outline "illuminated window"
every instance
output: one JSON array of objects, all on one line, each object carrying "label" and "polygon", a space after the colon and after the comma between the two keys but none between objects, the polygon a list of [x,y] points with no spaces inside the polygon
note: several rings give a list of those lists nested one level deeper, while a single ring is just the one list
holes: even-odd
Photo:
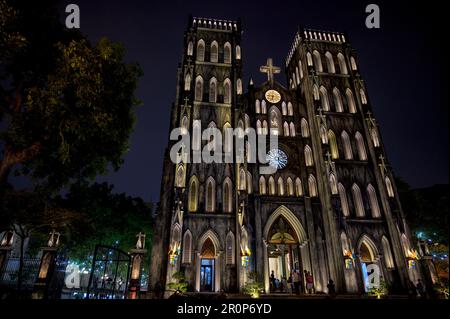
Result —
[{"label": "illuminated window", "polygon": [[349,73],[348,72],[344,56],[343,57],[342,53],[338,53],[337,57],[338,59],[340,69],[340,73],[345,75]]},{"label": "illuminated window", "polygon": [[342,98],[340,93],[338,89],[336,88],[334,88],[333,91],[333,95],[335,108],[336,112],[342,112],[344,111],[343,107]]},{"label": "illuminated window", "polygon": [[215,180],[211,177],[210,176],[207,180],[206,185],[205,207],[207,212],[214,212],[215,210],[215,193],[216,195],[215,186]]},{"label": "illuminated window", "polygon": [[304,149],[305,162],[306,166],[308,166],[309,167],[314,165],[313,158],[312,150],[311,149],[309,145],[306,145]]},{"label": "illuminated window", "polygon": [[266,193],[266,182],[264,177],[262,175],[259,180],[259,192],[261,195],[265,195]]},{"label": "illuminated window", "polygon": [[193,43],[191,40],[188,44],[187,54],[188,56],[192,56],[193,54]]},{"label": "illuminated window", "polygon": [[358,131],[355,135],[356,142],[357,144],[358,156],[361,161],[363,161],[367,160],[367,156],[364,143],[364,140],[362,136]]},{"label": "illuminated window", "polygon": [[231,103],[231,82],[227,77],[224,82],[224,103]]},{"label": "illuminated window", "polygon": [[354,98],[352,93],[350,89],[348,87],[346,90],[346,95],[347,99],[348,107],[350,113],[356,113],[356,106]]},{"label": "illuminated window", "polygon": [[198,203],[198,181],[196,177],[194,176],[192,176],[190,180],[189,194],[188,198],[189,196],[188,208],[190,212],[194,212],[197,211]]},{"label": "illuminated window", "polygon": [[367,192],[369,200],[370,208],[371,209],[372,217],[376,218],[381,217],[381,215],[378,203],[376,192],[374,188],[370,183],[367,187]]},{"label": "illuminated window", "polygon": [[394,196],[394,190],[390,179],[386,175],[385,180],[385,181],[387,192],[389,197],[393,198]]},{"label": "illuminated window", "polygon": [[302,196],[303,194],[303,190],[302,186],[301,179],[297,177],[295,181],[295,184],[296,196]]},{"label": "illuminated window", "polygon": [[304,118],[302,118],[301,121],[301,131],[302,137],[309,137],[309,126],[307,120]]},{"label": "illuminated window", "polygon": [[330,52],[326,52],[325,54],[327,65],[327,69],[328,73],[335,73],[335,67],[332,54]]},{"label": "illuminated window", "polygon": [[230,64],[231,62],[231,46],[229,42],[226,42],[224,46],[224,63]]},{"label": "illuminated window", "polygon": [[239,60],[241,59],[241,48],[238,44],[236,47],[236,59]]},{"label": "illuminated window", "polygon": [[191,263],[192,247],[192,236],[190,231],[188,230],[187,230],[184,235],[183,240],[183,250],[182,263]]},{"label": "illuminated window", "polygon": [[329,111],[330,109],[330,105],[327,91],[325,87],[321,86],[320,89],[320,97],[321,105],[324,111]]},{"label": "illuminated window", "polygon": [[329,176],[329,181],[331,192],[334,195],[338,194],[338,192],[337,181],[335,176],[332,172]]},{"label": "illuminated window", "polygon": [[353,200],[355,208],[356,214],[359,217],[363,217],[365,216],[365,212],[361,194],[360,189],[357,184],[353,184],[352,189]]},{"label": "illuminated window", "polygon": [[197,46],[197,60],[200,61],[204,61],[205,53],[205,43],[202,39],[198,41]]},{"label": "illuminated window", "polygon": [[354,158],[353,157],[352,149],[349,137],[345,130],[341,134],[341,138],[343,146],[344,154],[344,156],[346,160],[350,160]]},{"label": "illuminated window", "polygon": [[316,181],[315,177],[311,174],[310,176],[309,174],[308,183],[309,193],[310,197],[317,197],[318,193],[317,192],[317,188]]},{"label": "illuminated window", "polygon": [[217,93],[216,95],[217,89],[217,81],[214,77],[210,79],[209,86],[209,102],[214,103],[216,102],[217,98]]},{"label": "illuminated window", "polygon": [[348,216],[350,215],[349,208],[346,191],[344,186],[340,183],[338,185],[338,190],[340,198],[341,206],[344,216]]},{"label": "illuminated window", "polygon": [[195,94],[195,100],[198,101],[202,101],[203,99],[203,79],[200,75],[196,77]]},{"label": "illuminated window", "polygon": [[213,41],[211,45],[210,60],[212,62],[218,62],[218,45],[216,41]]},{"label": "illuminated window", "polygon": [[190,89],[191,81],[191,77],[190,73],[187,73],[185,77],[184,89],[185,91],[189,91]]},{"label": "illuminated window", "polygon": [[230,231],[227,236],[226,239],[226,263],[229,265],[233,265],[235,262],[235,239],[234,234]]},{"label": "illuminated window", "polygon": [[330,145],[331,155],[333,159],[338,159],[339,157],[339,153],[336,138],[334,132],[331,130],[329,130],[328,133],[328,140]]},{"label": "illuminated window", "polygon": [[320,54],[317,50],[314,50],[313,52],[314,64],[316,72],[323,72],[323,68],[321,59]]}]

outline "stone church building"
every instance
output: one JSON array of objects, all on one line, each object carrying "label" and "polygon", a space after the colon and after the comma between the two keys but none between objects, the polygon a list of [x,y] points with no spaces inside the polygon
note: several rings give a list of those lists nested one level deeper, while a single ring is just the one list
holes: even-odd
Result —
[{"label": "stone church building", "polygon": [[[366,86],[359,72],[357,56],[346,34],[299,28],[284,63],[286,83],[275,80],[280,70],[269,58],[260,71],[267,74],[267,81],[258,85],[250,81],[245,92],[242,83],[243,54],[241,22],[199,18],[190,18],[184,37],[184,52],[178,68],[176,97],[172,106],[170,129],[179,128],[184,135],[203,128],[231,128],[254,129],[258,135],[278,135],[278,147],[267,151],[267,161],[278,170],[273,174],[261,174],[259,161],[249,160],[250,154],[247,147],[243,163],[172,162],[169,151],[178,140],[169,140],[164,159],[160,202],[155,223],[149,289],[161,296],[178,277],[175,273],[182,273],[190,292],[237,292],[257,277],[267,294],[273,290],[273,278],[289,278],[295,270],[302,275],[306,270],[313,276],[315,293],[327,292],[327,283],[332,278],[338,293],[366,293],[372,280],[371,273],[378,270],[382,280],[394,291],[403,291],[410,279],[415,283],[422,273],[402,211],[395,185]],[[192,138],[187,154],[191,158],[200,153],[208,141]]]}]

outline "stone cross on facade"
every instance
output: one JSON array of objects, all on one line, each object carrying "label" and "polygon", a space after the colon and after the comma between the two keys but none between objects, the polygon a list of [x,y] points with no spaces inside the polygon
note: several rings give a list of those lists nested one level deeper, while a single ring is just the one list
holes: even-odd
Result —
[{"label": "stone cross on facade", "polygon": [[281,70],[280,68],[273,65],[273,63],[272,58],[268,58],[267,61],[266,65],[260,67],[260,72],[265,73],[267,73],[267,77],[270,84],[273,84],[273,78],[274,74],[277,74],[281,72]]}]

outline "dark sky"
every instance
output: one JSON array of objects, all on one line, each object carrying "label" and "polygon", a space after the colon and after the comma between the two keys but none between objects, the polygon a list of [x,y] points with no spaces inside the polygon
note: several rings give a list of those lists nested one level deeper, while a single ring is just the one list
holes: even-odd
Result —
[{"label": "dark sky", "polygon": [[[131,147],[120,170],[98,179],[114,183],[116,192],[123,192],[149,200],[158,201],[164,151],[168,138],[169,111],[175,94],[176,69],[182,55],[183,35],[190,14],[201,17],[229,19],[241,18],[244,31],[242,43],[245,83],[251,75],[257,85],[264,80],[264,75],[258,72],[259,66],[265,63],[267,57],[272,57],[275,64],[282,66],[298,25],[321,30],[348,31],[351,43],[358,53],[360,70],[367,86],[375,114],[381,126],[381,132],[394,172],[416,188],[441,183],[448,183],[448,80],[444,78],[448,65],[444,56],[442,28],[445,21],[444,9],[437,6],[419,7],[414,2],[392,1],[254,1],[211,0],[207,1],[146,1],[142,0],[114,1],[71,0],[63,3],[77,3],[81,8],[81,30],[93,42],[104,36],[124,44],[127,51],[127,60],[140,62],[146,75],[140,80],[137,96],[144,102],[137,110],[137,124],[131,139]],[[381,12],[381,29],[366,29],[365,24],[365,6],[371,3],[379,4]],[[278,75],[278,80],[285,83],[284,76]]]}]

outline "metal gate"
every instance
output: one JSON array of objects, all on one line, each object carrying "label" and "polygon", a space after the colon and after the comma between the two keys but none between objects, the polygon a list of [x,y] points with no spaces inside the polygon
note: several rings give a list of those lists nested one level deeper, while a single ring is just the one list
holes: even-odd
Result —
[{"label": "metal gate", "polygon": [[127,289],[131,263],[131,256],[127,253],[115,247],[100,245],[96,245],[93,257],[93,262],[88,285],[86,297],[88,299],[125,299],[127,294]]}]

